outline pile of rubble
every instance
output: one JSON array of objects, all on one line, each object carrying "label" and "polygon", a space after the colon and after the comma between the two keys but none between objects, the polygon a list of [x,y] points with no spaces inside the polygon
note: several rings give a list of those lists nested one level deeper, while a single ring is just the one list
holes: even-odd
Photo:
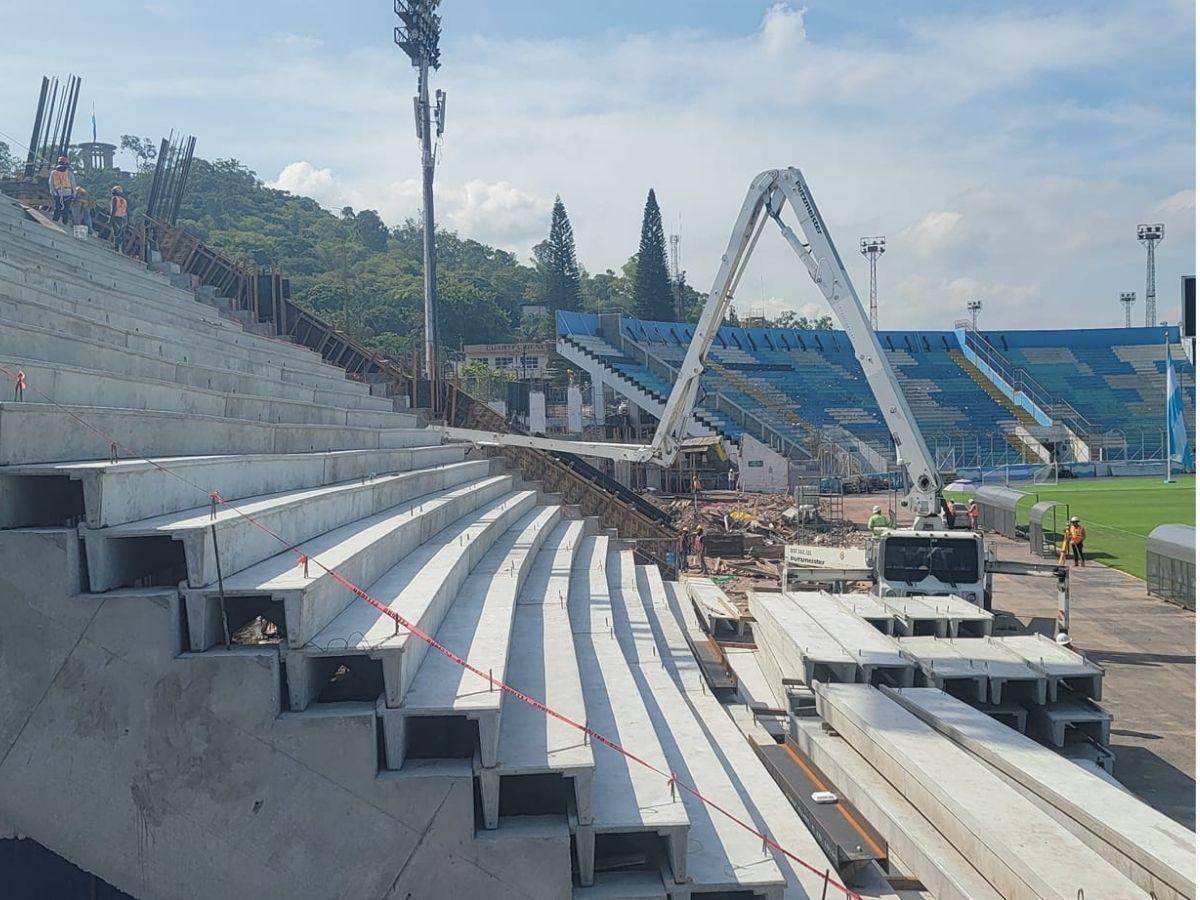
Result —
[{"label": "pile of rubble", "polygon": [[679,531],[690,538],[701,527],[705,532],[706,562],[709,573],[723,580],[721,584],[734,602],[744,607],[744,592],[752,589],[777,588],[785,544],[857,547],[866,546],[870,534],[852,523],[827,523],[819,521],[816,510],[796,506],[792,497],[786,494],[748,494],[735,491],[704,491],[696,495],[654,498],[659,506],[671,514]]}]

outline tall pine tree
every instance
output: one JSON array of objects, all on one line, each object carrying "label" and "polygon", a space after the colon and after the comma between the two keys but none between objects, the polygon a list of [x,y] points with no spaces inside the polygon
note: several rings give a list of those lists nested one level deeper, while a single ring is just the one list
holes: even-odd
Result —
[{"label": "tall pine tree", "polygon": [[650,189],[645,205],[634,286],[634,297],[636,313],[643,319],[670,321],[674,319],[674,301],[668,269],[664,233],[660,209],[653,189]]},{"label": "tall pine tree", "polygon": [[556,196],[552,214],[549,238],[535,249],[535,260],[541,280],[539,301],[552,310],[578,310],[581,299],[581,275],[577,260],[573,232],[565,207],[560,197]]}]

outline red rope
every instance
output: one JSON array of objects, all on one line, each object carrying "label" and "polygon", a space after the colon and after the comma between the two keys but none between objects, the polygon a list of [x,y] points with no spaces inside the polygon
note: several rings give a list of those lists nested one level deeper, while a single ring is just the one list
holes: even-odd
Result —
[{"label": "red rope", "polygon": [[[638,765],[667,779],[669,785],[676,786],[708,807],[758,838],[764,843],[808,871],[824,878],[827,885],[842,893],[849,900],[862,900],[860,895],[830,877],[827,873],[788,850],[777,841],[702,794],[698,789],[678,779],[673,772],[665,771],[586,725],[558,711],[478,668],[439,642],[435,638],[319,560],[300,552],[297,545],[286,540],[269,527],[230,503],[216,490],[207,489],[131,447],[125,445],[102,429],[88,422],[64,405],[35,387],[31,390],[52,406],[64,412],[88,430],[138,459],[200,491],[215,505],[227,506],[238,516],[283,544],[287,551],[296,552],[298,565],[304,568],[307,577],[309,563],[314,564],[357,597],[410,632],[414,636],[458,666],[480,678],[496,689],[573,728]],[[24,372],[14,372],[0,363],[0,371],[23,388],[28,388]]]}]

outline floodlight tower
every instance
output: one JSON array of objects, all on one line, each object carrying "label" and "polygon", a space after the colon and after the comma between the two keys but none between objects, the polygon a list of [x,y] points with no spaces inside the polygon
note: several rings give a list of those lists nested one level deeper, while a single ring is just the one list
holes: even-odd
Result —
[{"label": "floodlight tower", "polygon": [[860,239],[860,252],[868,258],[870,275],[869,284],[869,317],[872,330],[878,330],[878,308],[877,285],[877,259],[886,251],[886,238],[880,235],[875,237],[864,237]]},{"label": "floodlight tower", "polygon": [[1119,302],[1123,305],[1125,313],[1125,328],[1132,328],[1132,307],[1136,300],[1136,292],[1120,292]]},{"label": "floodlight tower", "polygon": [[1155,261],[1154,256],[1156,244],[1162,240],[1165,234],[1165,228],[1163,224],[1138,224],[1137,229],[1137,236],[1140,243],[1147,248],[1147,269],[1145,327],[1153,327],[1156,323]]},{"label": "floodlight tower", "polygon": [[970,313],[972,330],[977,331],[978,318],[983,306],[982,302],[978,300],[967,300],[966,307]]},{"label": "floodlight tower", "polygon": [[437,299],[435,225],[433,202],[433,187],[435,160],[431,117],[436,128],[436,136],[440,138],[445,128],[445,92],[437,89],[434,105],[431,110],[429,87],[429,74],[440,67],[440,17],[435,13],[441,0],[394,0],[394,11],[403,24],[394,28],[394,41],[407,55],[418,72],[418,93],[414,100],[417,137],[420,141],[423,179],[424,261],[424,313],[425,327],[424,356],[425,374],[431,380],[437,379]]}]

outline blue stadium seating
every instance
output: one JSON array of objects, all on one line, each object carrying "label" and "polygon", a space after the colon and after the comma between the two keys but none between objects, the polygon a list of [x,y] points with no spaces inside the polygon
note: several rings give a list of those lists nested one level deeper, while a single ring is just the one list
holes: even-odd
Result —
[{"label": "blue stadium seating", "polygon": [[[845,431],[888,455],[890,436],[845,333],[838,331],[803,331],[722,326],[709,354],[709,366],[702,380],[704,415],[733,441],[741,433],[736,423],[712,409],[717,394],[772,424],[775,430],[802,444],[816,430]],[[989,332],[984,335],[1015,367],[1027,370],[1050,396],[1064,396],[1098,429],[1158,426],[1163,413],[1164,367],[1161,329],[1102,329],[1073,331]],[[963,360],[959,336],[953,331],[884,331],[878,336],[928,442],[991,442],[993,462],[1020,461],[1020,453],[1010,447],[995,447],[996,435],[1016,421],[1030,421]],[[600,337],[598,317],[588,313],[558,313],[557,331],[654,396],[665,399],[671,387],[666,380]],[[691,324],[650,321],[621,316],[623,336],[667,364],[679,365],[695,330]],[[1194,391],[1194,370],[1176,345],[1176,363],[1189,405]]]}]

